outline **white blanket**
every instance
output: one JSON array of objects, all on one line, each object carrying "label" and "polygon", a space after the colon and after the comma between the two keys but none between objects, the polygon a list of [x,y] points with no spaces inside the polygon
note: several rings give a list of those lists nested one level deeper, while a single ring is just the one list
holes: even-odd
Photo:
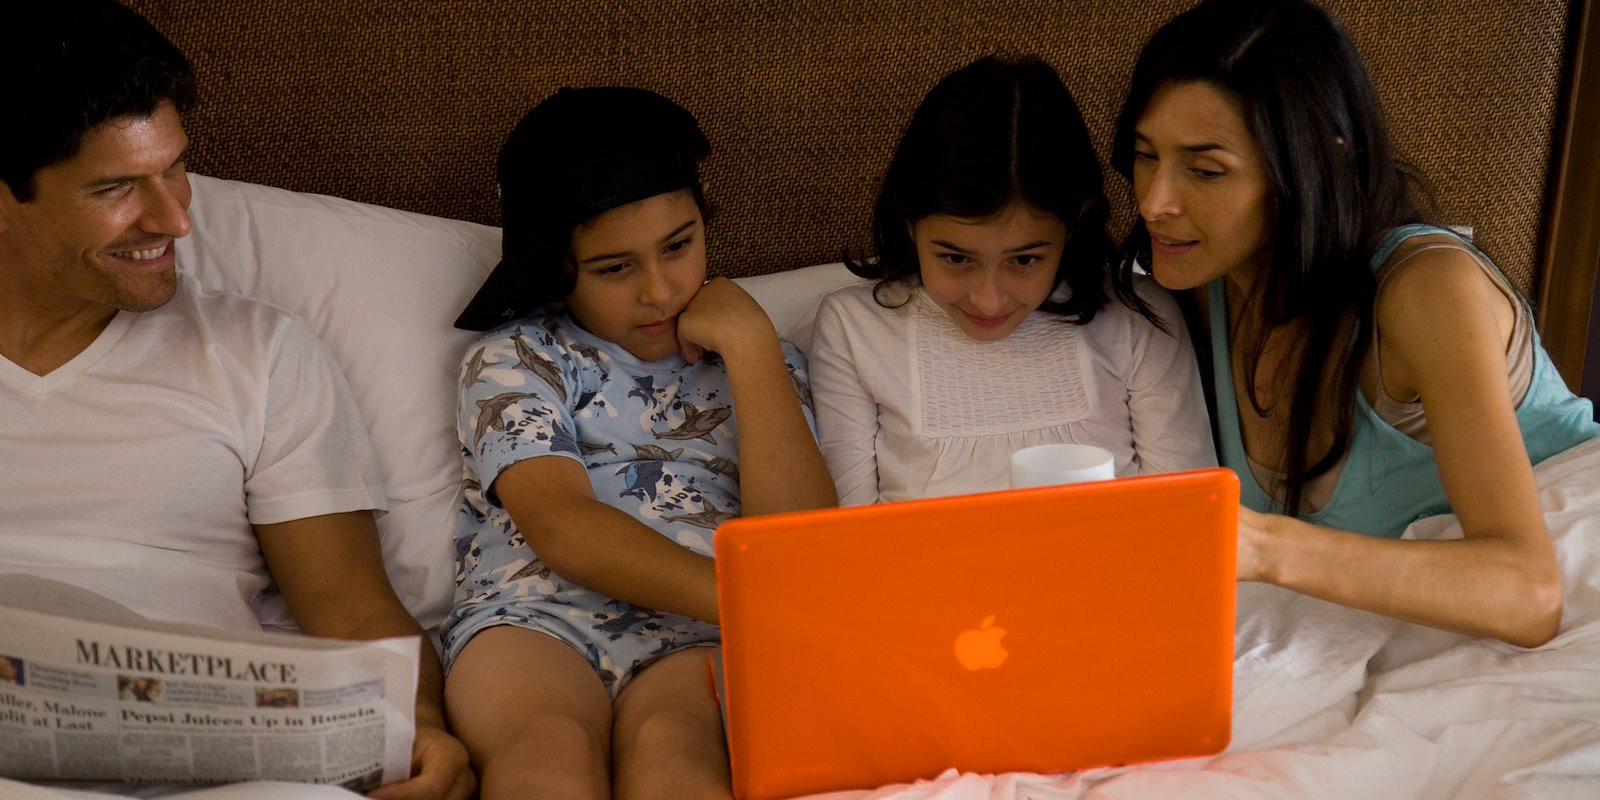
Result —
[{"label": "white blanket", "polygon": [[[1049,776],[1014,774],[991,776],[949,773],[933,780],[869,791],[814,795],[812,800],[1049,800],[1133,798],[1484,798],[1600,798],[1600,439],[1548,460],[1536,470],[1542,503],[1567,585],[1563,621],[1558,638],[1536,650],[1454,635],[1335,606],[1266,585],[1241,583],[1238,607],[1233,744],[1226,753],[1213,758]],[[1447,539],[1462,535],[1453,516],[1421,520],[1405,533],[1408,538]]]},{"label": "white blanket", "polygon": [[[1562,629],[1555,641],[1535,650],[1448,634],[1316,601],[1275,587],[1243,583],[1239,592],[1233,744],[1225,754],[1212,758],[1050,776],[1019,774],[991,776],[948,773],[935,780],[878,789],[814,795],[811,800],[1050,800],[1134,798],[1483,798],[1600,798],[1600,439],[1551,459],[1536,469],[1547,520],[1563,568],[1566,596]],[[240,785],[182,795],[187,800],[236,800],[353,797],[336,789],[277,785]],[[0,796],[21,800],[99,797],[0,781]],[[1461,529],[1450,516],[1416,523],[1406,535],[1417,538],[1458,538]]]}]

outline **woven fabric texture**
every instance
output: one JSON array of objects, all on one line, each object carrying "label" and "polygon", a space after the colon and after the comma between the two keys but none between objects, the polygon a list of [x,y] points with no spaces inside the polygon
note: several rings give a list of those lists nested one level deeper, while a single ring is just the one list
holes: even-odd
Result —
[{"label": "woven fabric texture", "polygon": [[[1081,104],[1102,155],[1138,48],[1151,32],[1190,0],[923,0],[743,2],[732,0],[550,0],[353,0],[349,2],[166,0],[126,0],[185,50],[198,70],[203,102],[186,122],[195,142],[190,167],[198,172],[497,225],[493,155],[523,110],[561,85],[623,84],[647,87],[676,99],[699,118],[714,148],[704,170],[715,212],[711,230],[712,271],[735,276],[771,272],[863,253],[872,196],[898,134],[918,99],[941,75],[982,54],[1035,52],[1056,66]],[[1402,151],[1433,185],[1442,221],[1469,227],[1524,292],[1533,287],[1565,44],[1569,3],[1564,0],[1338,0],[1327,3],[1351,31],[1372,71]],[[1115,236],[1125,231],[1133,213],[1126,184],[1108,171]]]}]

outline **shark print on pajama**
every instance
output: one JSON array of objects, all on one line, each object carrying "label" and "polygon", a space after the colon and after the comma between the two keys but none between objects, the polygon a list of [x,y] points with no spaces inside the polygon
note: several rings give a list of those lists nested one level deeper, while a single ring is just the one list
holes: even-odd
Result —
[{"label": "shark print on pajama", "polygon": [[[486,334],[469,348],[463,361],[458,421],[467,479],[457,527],[457,602],[442,631],[448,665],[476,632],[495,625],[515,625],[552,635],[583,653],[614,695],[636,669],[668,652],[719,641],[715,625],[624,603],[565,580],[541,562],[491,490],[496,477],[511,464],[534,457],[566,457],[584,465],[597,499],[620,510],[683,547],[710,557],[713,531],[722,521],[739,515],[738,428],[726,372],[714,353],[692,365],[677,357],[648,363],[583,329],[566,314],[537,314]],[[798,350],[784,342],[784,359],[814,432],[804,361]]]}]

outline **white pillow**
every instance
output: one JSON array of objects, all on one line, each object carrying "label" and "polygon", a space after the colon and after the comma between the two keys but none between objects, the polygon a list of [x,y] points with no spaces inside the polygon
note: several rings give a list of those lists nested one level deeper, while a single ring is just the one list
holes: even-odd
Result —
[{"label": "white pillow", "polygon": [[866,280],[855,276],[841,263],[831,263],[761,275],[735,279],[765,310],[780,335],[807,353],[811,348],[816,315],[822,299],[832,291],[845,285]]},{"label": "white pillow", "polygon": [[[462,468],[454,421],[460,359],[476,334],[452,328],[454,319],[499,259],[500,230],[489,226],[417,214],[330,197],[191,175],[193,231],[178,243],[179,265],[202,285],[263,299],[299,315],[321,337],[341,364],[370,429],[391,507],[378,521],[388,573],[401,600],[426,628],[436,627],[450,607],[454,589],[453,539]],[[808,349],[817,306],[825,293],[856,279],[838,263],[739,280],[766,309],[782,337]],[[262,611],[264,625],[285,626],[291,622],[280,602],[269,602]]]},{"label": "white pillow", "polygon": [[[391,510],[378,520],[387,567],[398,595],[424,626],[435,626],[448,610],[453,592],[453,530],[462,467],[454,426],[455,387],[461,355],[474,334],[453,329],[452,321],[499,257],[499,232],[491,227],[409,213],[356,202],[192,175],[192,235],[179,241],[178,260],[201,284],[267,300],[304,318],[340,362],[371,431]],[[263,622],[278,626],[289,619],[280,607],[263,607]]]}]

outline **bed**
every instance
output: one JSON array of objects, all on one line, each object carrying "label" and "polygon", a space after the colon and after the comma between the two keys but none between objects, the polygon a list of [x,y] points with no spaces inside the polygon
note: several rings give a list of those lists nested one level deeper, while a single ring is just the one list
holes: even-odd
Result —
[{"label": "bed", "polygon": [[[1456,636],[1327,604],[1259,583],[1239,585],[1233,743],[1216,758],[1058,775],[946,775],[919,784],[826,795],[834,800],[937,798],[948,800],[1186,797],[1589,798],[1600,792],[1600,439],[1547,461],[1536,472],[1568,587],[1562,632],[1537,651]],[[449,536],[460,473],[452,419],[458,361],[470,334],[450,328],[453,316],[497,258],[498,233],[493,227],[194,174],[193,233],[178,249],[185,273],[203,284],[266,298],[306,318],[340,358],[371,426],[393,507],[379,522],[393,581],[407,604],[427,625],[438,623],[453,589]],[[804,347],[820,295],[854,278],[837,263],[739,279],[766,308],[785,337]],[[249,785],[197,792],[190,800],[338,796],[329,788]],[[1452,517],[1435,517],[1415,524],[1406,535],[1423,538],[1459,536]],[[59,790],[0,783],[4,797],[60,798]],[[269,607],[266,624],[287,623]]]},{"label": "bed", "polygon": [[[428,626],[440,620],[454,588],[449,537],[460,477],[452,414],[459,357],[470,336],[449,324],[499,255],[491,166],[500,139],[527,105],[560,84],[633,83],[670,94],[700,116],[716,149],[706,170],[717,215],[710,232],[713,271],[737,277],[764,304],[782,333],[804,349],[820,295],[853,278],[836,262],[861,246],[873,184],[910,106],[939,75],[986,51],[1039,52],[1057,65],[1083,106],[1102,150],[1136,48],[1183,1],[1122,4],[996,0],[983,3],[631,3],[400,2],[388,4],[207,3],[202,0],[130,1],[190,54],[200,74],[203,104],[191,117],[194,234],[179,244],[180,267],[200,283],[262,297],[305,317],[339,358],[372,429],[392,508],[379,522],[392,580],[410,609]],[[1600,797],[1600,441],[1541,464],[1536,477],[1568,587],[1561,635],[1537,651],[1459,637],[1325,604],[1264,585],[1240,585],[1233,744],[1219,757],[1051,776],[946,774],[920,783],[822,795],[834,800],[1209,797]],[[1592,292],[1600,238],[1562,216],[1582,195],[1582,165],[1564,156],[1581,36],[1594,17],[1586,7],[1506,1],[1493,10],[1497,35],[1482,35],[1483,12],[1474,3],[1331,4],[1349,23],[1388,101],[1402,146],[1434,181],[1443,217],[1472,231],[1533,297]],[[330,788],[251,784],[188,793],[192,800],[346,796]],[[1583,323],[1550,301],[1541,305],[1541,328],[1551,345],[1576,337],[1578,358],[1561,364],[1571,382],[1582,365]],[[0,781],[0,797],[56,800],[82,792]],[[1451,517],[1420,521],[1406,535],[1427,539],[1460,535]],[[1129,212],[1126,188],[1112,175],[1108,183],[1123,220]],[[267,608],[264,624],[286,624],[281,608]]]}]

